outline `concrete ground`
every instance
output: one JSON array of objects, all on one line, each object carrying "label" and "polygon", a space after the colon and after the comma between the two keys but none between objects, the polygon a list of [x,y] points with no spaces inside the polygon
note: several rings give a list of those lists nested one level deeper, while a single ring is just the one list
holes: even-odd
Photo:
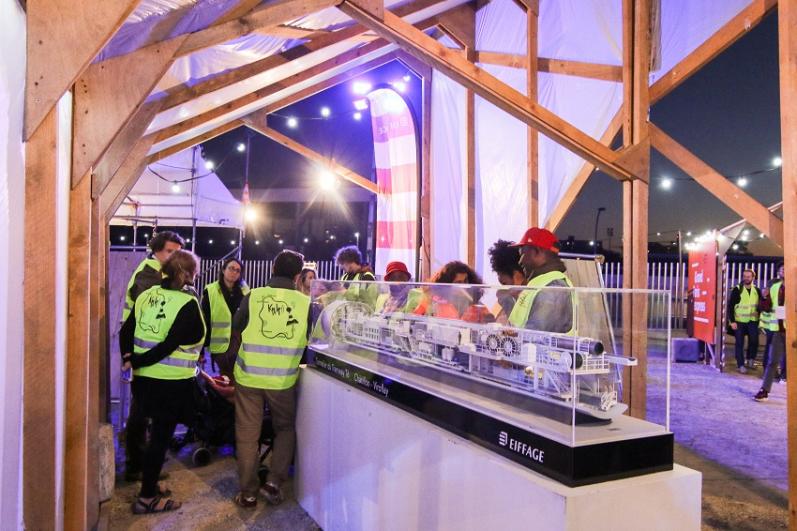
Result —
[{"label": "concrete ground", "polygon": [[[734,371],[719,373],[706,365],[690,363],[676,363],[671,366],[671,427],[676,439],[675,462],[703,472],[703,529],[768,530],[787,528],[787,469],[785,384],[774,384],[769,401],[761,404],[751,399],[761,384],[761,368],[743,376]],[[237,476],[233,458],[230,454],[215,456],[210,465],[198,469],[190,464],[190,449],[185,449],[177,456],[172,456],[165,468],[172,476],[165,482],[174,492],[176,498],[185,502],[179,511],[157,515],[133,516],[129,510],[138,486],[119,480],[113,499],[105,505],[103,512],[109,529],[181,529],[218,530],[236,529],[313,530],[320,529],[292,499],[291,484],[285,489],[289,500],[277,507],[268,506],[261,500],[254,512],[237,508],[231,500],[237,491]],[[648,416],[650,420],[664,423],[664,387],[666,363],[663,356],[652,354],[649,365]]]}]

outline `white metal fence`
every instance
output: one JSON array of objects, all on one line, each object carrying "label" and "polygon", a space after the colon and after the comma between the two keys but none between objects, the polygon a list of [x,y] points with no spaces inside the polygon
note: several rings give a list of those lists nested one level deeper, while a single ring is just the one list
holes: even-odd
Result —
[{"label": "white metal fence", "polygon": [[[258,287],[265,286],[270,278],[273,261],[269,260],[242,260],[243,270],[243,278],[250,287]],[[218,279],[222,260],[203,260],[201,264],[201,270],[196,282],[197,291],[201,294],[206,285]],[[339,279],[344,272],[331,260],[329,261],[319,261],[315,262],[316,266],[317,278],[324,279]]]}]

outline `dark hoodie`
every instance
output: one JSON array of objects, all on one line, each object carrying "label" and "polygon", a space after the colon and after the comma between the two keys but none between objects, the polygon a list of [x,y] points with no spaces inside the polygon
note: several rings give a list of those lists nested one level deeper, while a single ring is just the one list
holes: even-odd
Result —
[{"label": "dark hoodie", "polygon": [[[534,299],[525,328],[535,330],[560,333],[567,333],[573,326],[573,315],[572,292],[568,290],[541,290]],[[529,281],[534,278],[553,271],[566,272],[566,266],[558,256],[532,272]],[[556,280],[547,285],[551,287],[569,287],[563,280]]]}]

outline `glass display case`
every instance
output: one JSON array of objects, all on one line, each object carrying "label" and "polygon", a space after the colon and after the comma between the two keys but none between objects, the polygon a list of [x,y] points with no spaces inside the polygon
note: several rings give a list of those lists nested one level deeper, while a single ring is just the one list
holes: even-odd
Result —
[{"label": "glass display case", "polygon": [[[552,287],[540,288],[451,284],[314,281],[312,288],[312,329],[309,349],[312,367],[566,484],[579,485],[672,468],[672,435],[669,431],[670,292],[666,291]],[[636,378],[648,379],[648,366],[655,359],[652,395],[656,397],[649,421],[628,416],[626,400]],[[632,316],[638,328],[631,330]]]}]

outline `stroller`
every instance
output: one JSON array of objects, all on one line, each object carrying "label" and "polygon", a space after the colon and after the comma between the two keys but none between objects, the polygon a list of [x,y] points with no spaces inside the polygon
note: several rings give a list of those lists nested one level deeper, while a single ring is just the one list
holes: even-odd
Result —
[{"label": "stroller", "polygon": [[[234,385],[225,377],[214,377],[201,370],[198,380],[197,401],[198,408],[194,421],[185,434],[172,440],[171,449],[176,453],[190,443],[199,443],[192,453],[192,463],[196,466],[204,466],[210,463],[213,454],[212,449],[228,445],[235,445],[235,428]],[[263,485],[269,469],[263,464],[272,450],[274,434],[270,416],[266,408],[263,419],[260,438],[260,466],[258,474]]]}]

